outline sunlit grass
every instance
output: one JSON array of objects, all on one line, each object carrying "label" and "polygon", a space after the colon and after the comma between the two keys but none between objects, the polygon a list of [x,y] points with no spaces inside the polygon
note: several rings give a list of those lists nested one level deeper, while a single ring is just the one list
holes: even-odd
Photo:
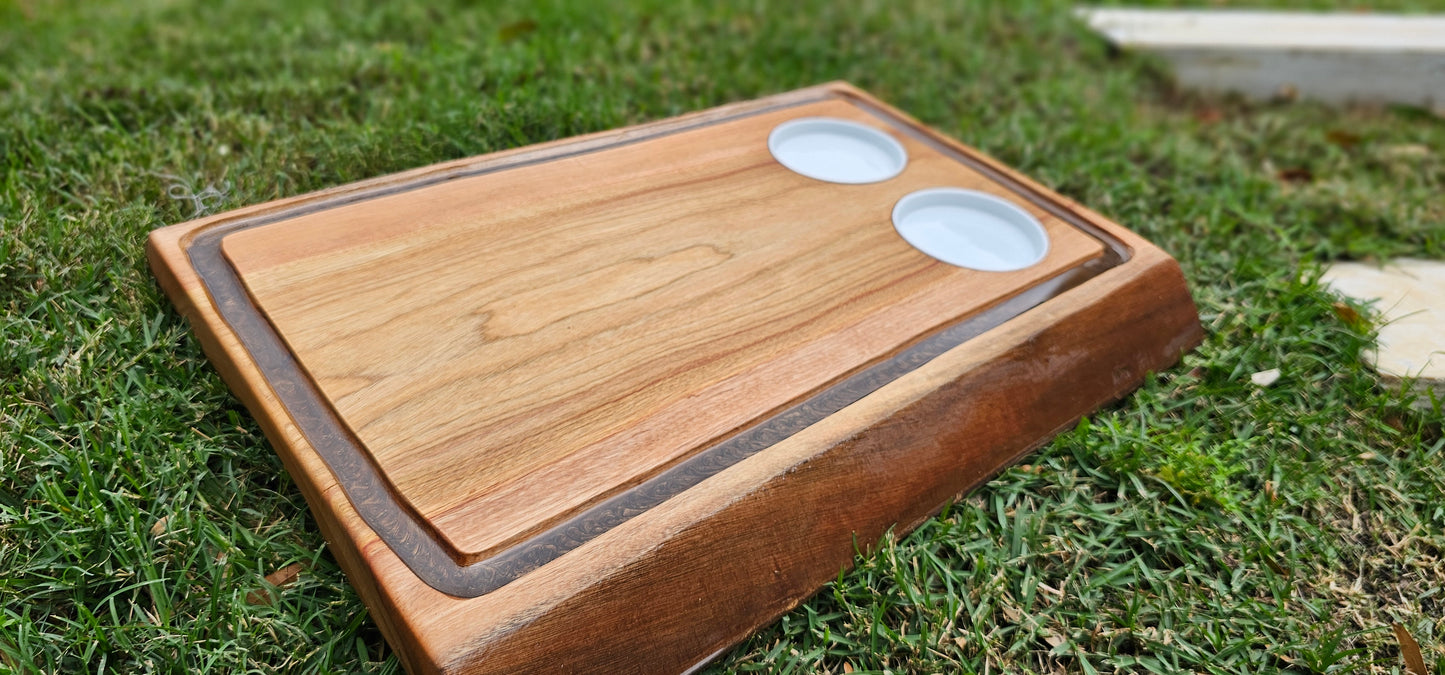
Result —
[{"label": "sunlit grass", "polygon": [[[1438,671],[1444,666],[1445,484],[1441,412],[1379,382],[1359,359],[1371,336],[1317,284],[1319,265],[1336,258],[1445,257],[1445,123],[1413,110],[1333,110],[1307,104],[1253,104],[1181,94],[1149,60],[1115,53],[1072,21],[1064,4],[898,2],[704,5],[642,2],[603,12],[591,3],[333,8],[309,1],[66,4],[0,1],[0,667],[27,672],[398,672],[399,666],[333,560],[292,481],[149,276],[141,250],[148,230],[190,217],[469,155],[608,128],[844,78],[1151,238],[1182,261],[1208,334],[1197,352],[901,540],[859,560],[857,569],[717,662],[715,672],[1390,672],[1401,668],[1389,623],[1406,625]],[[253,602],[265,575],[296,562],[305,570],[269,604]],[[1250,384],[1249,375],[1275,367],[1283,376],[1267,389]]]}]

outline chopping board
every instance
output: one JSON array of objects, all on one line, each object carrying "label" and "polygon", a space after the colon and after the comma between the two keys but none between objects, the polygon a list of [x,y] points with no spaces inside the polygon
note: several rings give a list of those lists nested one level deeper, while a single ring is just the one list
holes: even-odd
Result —
[{"label": "chopping board", "polygon": [[[902,533],[1099,405],[1122,396],[1200,340],[1198,317],[1175,261],[1145,240],[842,82],[633,127],[461,160],[221,214],[153,231],[147,248],[156,278],[194,327],[211,361],[258,420],[304,493],[339,561],[410,672],[676,672],[697,666],[801,601],[851,562],[855,545]],[[947,229],[948,208],[972,209],[974,230]],[[929,238],[964,249],[962,259],[927,248]]]}]

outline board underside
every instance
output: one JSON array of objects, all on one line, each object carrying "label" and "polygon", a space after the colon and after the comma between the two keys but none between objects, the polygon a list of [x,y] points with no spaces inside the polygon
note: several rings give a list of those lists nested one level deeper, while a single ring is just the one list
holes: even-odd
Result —
[{"label": "board underside", "polygon": [[[544,567],[563,565],[615,529],[683,495],[714,487],[724,472],[932,367],[935,360],[1104,274],[1129,268],[1139,243],[940,136],[845,85],[831,85],[668,122],[512,153],[235,217],[191,223],[165,256],[153,236],[153,264],[174,299],[191,279],[206,298],[192,319],[237,344],[207,353],[266,384],[274,403],[258,413],[293,431],[272,440],[327,471],[309,478],[318,486],[335,484],[361,522],[420,582],[459,601],[486,596]],[[1014,272],[982,272],[944,264],[910,247],[892,228],[889,210],[906,193],[933,187],[964,187],[1006,198],[1041,221],[1051,244],[1042,262]],[[881,129],[905,146],[909,164],[893,179],[862,185],[827,184],[792,172],[771,158],[766,139],[777,124],[804,117],[843,118]],[[1147,367],[1164,366],[1197,336],[1197,319],[1169,326]],[[427,642],[414,620],[378,617],[395,644]],[[407,659],[411,670],[445,668],[435,653]],[[1157,302],[1171,305],[1190,304],[1180,284]],[[1024,450],[1000,448],[995,470]],[[393,603],[369,601],[378,615],[398,612]],[[881,512],[879,523],[907,520]]]}]

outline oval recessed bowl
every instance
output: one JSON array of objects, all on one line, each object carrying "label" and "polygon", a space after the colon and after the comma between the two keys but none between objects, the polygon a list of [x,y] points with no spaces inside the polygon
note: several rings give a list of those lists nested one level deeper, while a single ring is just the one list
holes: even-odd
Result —
[{"label": "oval recessed bowl", "polygon": [[799,174],[822,181],[847,184],[873,183],[889,179],[899,174],[907,164],[907,153],[899,142],[884,132],[866,125],[838,118],[808,117],[788,121],[776,126],[769,135],[768,148],[775,159],[785,167]]},{"label": "oval recessed bowl", "polygon": [[1035,217],[1009,201],[983,192],[956,188],[933,188],[910,193],[898,201],[893,210],[892,219],[897,232],[911,245],[933,258],[952,265],[983,271],[1010,271],[1022,269],[1037,263],[1046,256],[1049,246],[1048,237],[1042,225]]}]

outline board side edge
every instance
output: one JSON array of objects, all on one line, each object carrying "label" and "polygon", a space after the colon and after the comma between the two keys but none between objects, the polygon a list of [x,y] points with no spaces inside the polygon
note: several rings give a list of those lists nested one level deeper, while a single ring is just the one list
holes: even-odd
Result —
[{"label": "board side edge", "polygon": [[185,254],[185,241],[204,224],[182,224],[153,230],[146,240],[146,258],[160,288],[191,327],[205,355],[235,397],[250,411],[316,518],[320,531],[347,577],[372,614],[388,643],[394,647],[409,674],[440,672],[439,664],[418,641],[420,636],[402,626],[395,604],[387,597],[363,549],[366,538],[357,528],[366,526],[358,520],[350,524],[343,522],[345,515],[334,508],[336,499],[346,500],[327,467],[307,444],[258,371],[246,367],[247,352],[211,305],[212,301]]},{"label": "board side edge", "polygon": [[[699,666],[806,599],[853,562],[855,541],[867,551],[886,531],[900,537],[939,511],[950,499],[975,488],[1088,413],[1135,390],[1149,373],[1172,365],[1202,340],[1202,327],[1177,261],[1146,243],[1143,254],[1086,290],[1086,298],[1061,296],[1050,303],[1076,303],[1060,320],[1024,315],[1025,330],[1015,330],[1004,354],[902,406],[886,418],[850,433],[842,441],[765,478],[755,490],[684,526],[657,546],[483,646],[467,640],[452,643],[442,659],[444,673],[515,672],[539,661],[562,669],[601,668],[629,672],[680,672]],[[771,515],[775,525],[761,530],[747,525]],[[912,467],[905,480],[892,480],[899,465]],[[1070,349],[1063,372],[1049,365]],[[963,419],[953,428],[940,427],[938,419]],[[1148,320],[1157,330],[1138,331],[1138,322]],[[989,392],[983,385],[999,382],[1010,383]],[[1007,421],[1022,410],[1027,423]],[[865,495],[854,503],[838,495]],[[959,448],[986,447],[970,454]]]}]

